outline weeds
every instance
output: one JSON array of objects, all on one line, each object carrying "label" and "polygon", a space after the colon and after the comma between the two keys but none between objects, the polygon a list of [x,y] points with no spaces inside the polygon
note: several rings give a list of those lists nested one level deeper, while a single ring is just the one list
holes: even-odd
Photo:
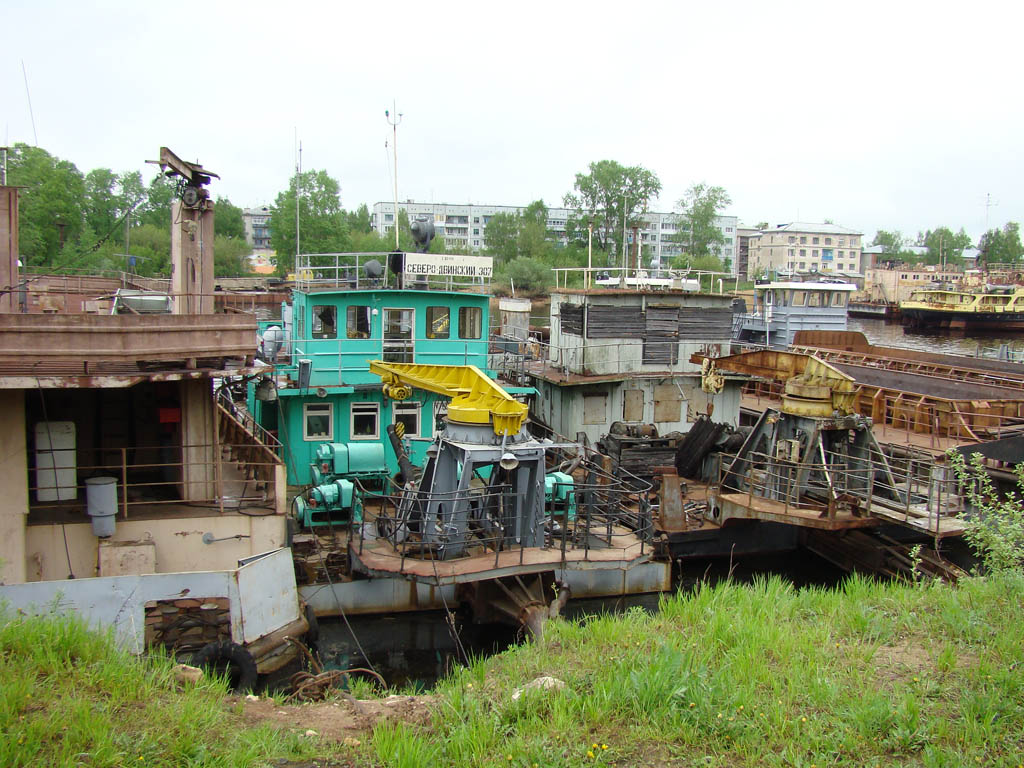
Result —
[{"label": "weeds", "polygon": [[52,615],[40,617],[14,616],[0,611],[0,733],[0,765],[12,768],[23,766],[213,766],[250,765],[269,756],[310,757],[311,744],[264,729],[240,730],[224,703],[227,693],[223,682],[209,677],[183,691],[175,690],[170,670],[172,663],[167,657],[135,657],[117,650],[110,635],[95,633],[74,617]]},{"label": "weeds", "polygon": [[[952,765],[1016,766],[1024,762],[1024,638],[1018,629],[1024,619],[1024,574],[1011,570],[965,579],[956,588],[939,582],[893,584],[852,576],[837,590],[797,590],[774,576],[747,586],[728,583],[662,599],[660,612],[549,622],[543,642],[528,643],[456,671],[432,692],[437,704],[429,728],[382,721],[350,756],[363,766],[459,765],[463,767],[678,764],[719,766]],[[171,690],[166,659],[144,661],[115,653],[109,641],[65,620],[11,620],[0,628],[0,728],[0,765],[266,765],[271,758],[322,755],[329,747],[269,728],[238,730],[235,715],[224,706],[224,686],[209,679],[184,694]],[[513,701],[512,692],[542,674],[562,679],[565,688],[530,691]],[[354,683],[361,697],[371,692]]]}]

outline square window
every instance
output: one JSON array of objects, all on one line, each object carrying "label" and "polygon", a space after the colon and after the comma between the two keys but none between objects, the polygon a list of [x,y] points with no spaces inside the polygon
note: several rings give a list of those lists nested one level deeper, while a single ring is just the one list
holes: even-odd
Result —
[{"label": "square window", "polygon": [[378,403],[365,402],[361,403],[353,403],[351,407],[351,424],[350,431],[352,439],[379,439],[379,413],[380,407]]},{"label": "square window", "polygon": [[800,256],[801,258],[805,258],[807,254],[806,249],[800,249]]},{"label": "square window", "polygon": [[826,245],[831,245],[832,243],[832,238],[830,237],[826,237],[824,243]]},{"label": "square window", "polygon": [[806,268],[806,262],[799,262],[798,270],[805,270]]},{"label": "square window", "polygon": [[450,312],[448,307],[444,306],[432,306],[427,308],[426,321],[427,323],[426,334],[427,339],[448,339],[450,336]]},{"label": "square window", "polygon": [[306,403],[303,407],[303,416],[304,430],[303,439],[307,441],[315,441],[328,442],[333,439],[333,403]]},{"label": "square window", "polygon": [[807,240],[806,236],[800,236],[800,244],[806,244]]},{"label": "square window", "polygon": [[393,423],[397,425],[400,423],[404,426],[404,436],[411,437],[420,437],[420,423],[421,403],[408,401],[396,402],[392,405],[393,416]]},{"label": "square window", "polygon": [[347,321],[346,334],[348,339],[366,339],[370,338],[371,323],[371,309],[369,306],[351,305],[347,309]]},{"label": "square window", "polygon": [[479,339],[482,335],[482,309],[478,307],[460,307],[459,312],[459,337],[463,339]]},{"label": "square window", "polygon": [[812,244],[816,245],[819,244],[819,238],[817,237],[813,237],[812,242]]},{"label": "square window", "polygon": [[312,309],[313,311],[312,326],[312,338],[317,339],[333,339],[337,338],[337,308],[332,305],[314,305]]}]

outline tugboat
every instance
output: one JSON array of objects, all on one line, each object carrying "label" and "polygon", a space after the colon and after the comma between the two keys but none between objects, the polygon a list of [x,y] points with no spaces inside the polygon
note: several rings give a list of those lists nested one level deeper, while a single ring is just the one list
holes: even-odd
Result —
[{"label": "tugboat", "polygon": [[796,333],[805,330],[845,331],[847,327],[847,306],[849,297],[856,289],[855,285],[841,281],[824,279],[813,281],[788,280],[760,282],[755,285],[754,304],[751,312],[739,312],[734,317],[733,336],[736,341],[769,347],[784,348],[790,346]]},{"label": "tugboat", "polygon": [[913,291],[909,299],[899,303],[903,325],[918,329],[983,330],[990,331],[1024,331],[1024,287],[1012,285],[1004,286],[989,286],[982,291],[935,290],[931,289]]},{"label": "tugboat", "polygon": [[467,607],[476,622],[503,621],[539,634],[545,618],[558,611],[569,595],[594,597],[668,589],[671,565],[654,557],[648,484],[627,474],[613,475],[594,451],[572,441],[533,434],[526,420],[527,405],[515,399],[535,393],[531,387],[502,387],[487,365],[491,258],[425,253],[433,233],[430,221],[416,222],[413,229],[423,253],[300,255],[292,304],[284,306],[283,323],[263,329],[263,353],[274,372],[251,383],[248,404],[258,425],[279,437],[290,483],[302,487],[292,502],[292,547],[300,593],[317,616]]}]

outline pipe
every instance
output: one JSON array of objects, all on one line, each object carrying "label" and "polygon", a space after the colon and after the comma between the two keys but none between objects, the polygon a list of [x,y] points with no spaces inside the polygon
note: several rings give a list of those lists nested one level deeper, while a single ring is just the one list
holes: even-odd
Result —
[{"label": "pipe", "polygon": [[396,432],[394,424],[390,424],[386,426],[386,431],[396,456],[400,469],[400,484],[406,486],[413,481],[415,474],[414,468],[406,453]]}]

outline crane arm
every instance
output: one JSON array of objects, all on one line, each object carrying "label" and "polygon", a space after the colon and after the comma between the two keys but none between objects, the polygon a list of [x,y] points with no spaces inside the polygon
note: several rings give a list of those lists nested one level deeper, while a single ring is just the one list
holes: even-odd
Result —
[{"label": "crane arm", "polygon": [[439,365],[404,363],[388,363],[373,359],[369,364],[370,371],[382,377],[385,395],[397,400],[407,399],[414,387],[453,398],[448,408],[449,418],[456,422],[474,424],[490,424],[497,435],[516,435],[526,418],[528,407],[516,400],[477,367],[470,365]]},{"label": "crane arm", "polygon": [[[832,408],[844,413],[852,413],[857,392],[857,385],[854,379],[830,364],[812,355],[774,350],[756,350],[713,359],[713,365],[708,368],[737,373],[742,373],[784,382],[786,393],[794,399],[830,399]],[[691,358],[691,362],[699,363],[705,359],[705,355],[695,354]]]}]

